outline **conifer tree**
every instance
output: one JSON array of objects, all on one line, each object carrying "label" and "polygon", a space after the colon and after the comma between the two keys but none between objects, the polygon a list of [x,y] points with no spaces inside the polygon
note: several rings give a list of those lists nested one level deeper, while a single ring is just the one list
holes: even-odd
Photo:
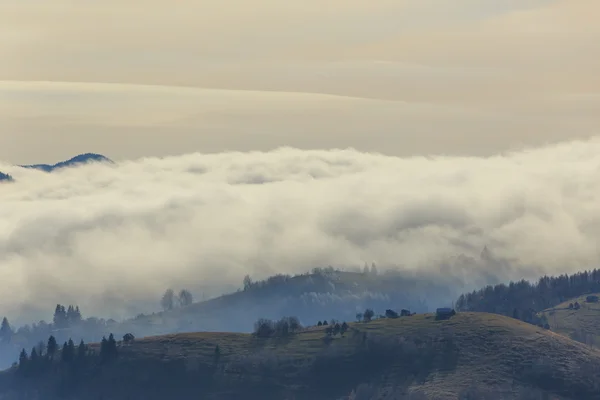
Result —
[{"label": "conifer tree", "polygon": [[117,348],[117,344],[113,334],[111,333],[109,336],[108,341],[108,345],[109,357],[112,359],[116,358],[118,354]]},{"label": "conifer tree", "polygon": [[19,359],[19,367],[21,368],[25,368],[28,360],[28,356],[27,353],[24,348],[23,348],[20,354]]},{"label": "conifer tree", "polygon": [[47,354],[52,361],[58,348],[58,345],[56,340],[54,336],[51,335],[48,340],[47,349]]},{"label": "conifer tree", "polygon": [[77,358],[80,360],[86,357],[87,348],[83,340],[81,340],[77,350]]},{"label": "conifer tree", "polygon": [[35,347],[33,347],[30,354],[30,358],[33,364],[35,364],[38,360],[38,355],[37,351]]},{"label": "conifer tree", "polygon": [[11,339],[13,332],[11,327],[6,317],[4,317],[1,324],[0,329],[0,341],[4,343],[9,343]]},{"label": "conifer tree", "polygon": [[61,355],[61,361],[64,362],[68,362],[69,360],[68,348],[68,344],[69,343],[65,342],[62,348]]}]

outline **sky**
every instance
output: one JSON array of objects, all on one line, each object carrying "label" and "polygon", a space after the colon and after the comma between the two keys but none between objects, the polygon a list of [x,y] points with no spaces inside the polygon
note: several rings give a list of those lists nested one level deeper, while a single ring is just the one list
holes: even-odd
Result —
[{"label": "sky", "polygon": [[168,2],[147,0],[142,7],[138,1],[30,0],[1,0],[0,11],[0,159],[12,163],[53,162],[84,152],[99,152],[117,160],[200,152],[271,150],[284,145],[304,149],[350,148],[396,156],[435,154],[487,156],[506,151],[598,135],[600,123],[600,64],[600,31],[595,16],[600,14],[600,3],[594,0],[384,0],[369,2],[353,0],[307,0],[302,2],[218,0]]},{"label": "sky", "polygon": [[[596,0],[307,0],[297,2],[225,0],[144,1],[24,0],[0,0],[0,171],[13,175],[15,182],[0,185],[0,274],[3,284],[0,307],[11,319],[45,315],[48,304],[78,303],[91,314],[120,317],[157,309],[159,296],[168,287],[188,286],[198,298],[207,288],[238,288],[245,273],[257,278],[280,272],[301,273],[318,266],[358,266],[374,261],[382,267],[440,272],[441,261],[463,254],[477,257],[484,245],[511,262],[509,269],[450,269],[468,287],[483,277],[504,280],[575,271],[597,265],[600,222],[600,77],[600,3]],[[30,163],[54,163],[84,152],[100,153],[118,162],[44,173],[15,166]]]}]

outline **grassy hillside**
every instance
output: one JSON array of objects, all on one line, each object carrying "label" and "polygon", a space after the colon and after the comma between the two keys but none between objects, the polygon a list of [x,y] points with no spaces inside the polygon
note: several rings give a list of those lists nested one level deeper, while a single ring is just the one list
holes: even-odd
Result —
[{"label": "grassy hillside", "polygon": [[[552,330],[592,346],[596,347],[600,346],[600,303],[587,303],[586,298],[590,294],[586,294],[577,298],[571,299],[554,307],[545,310],[540,314],[545,315]],[[576,302],[580,303],[581,309],[570,309],[568,305]],[[596,295],[600,296],[598,292]]]},{"label": "grassy hillside", "polygon": [[[555,333],[503,316],[481,313],[460,313],[448,321],[438,321],[430,314],[352,324],[344,337],[337,336],[328,340],[322,328],[312,328],[286,338],[260,339],[248,334],[216,333],[196,333],[167,335],[142,339],[119,348],[119,358],[111,364],[69,370],[56,365],[51,372],[36,378],[19,378],[13,370],[0,375],[0,388],[19,388],[20,392],[5,390],[0,399],[16,399],[29,388],[44,392],[46,399],[60,387],[64,398],[78,398],[111,400],[136,398],[153,399],[176,398],[237,399],[347,399],[351,392],[370,393],[363,398],[388,399],[428,398],[433,399],[481,398],[492,399],[504,398],[537,399],[544,394],[563,399],[600,399],[600,352]],[[215,356],[216,345],[220,350],[219,358]]]}]

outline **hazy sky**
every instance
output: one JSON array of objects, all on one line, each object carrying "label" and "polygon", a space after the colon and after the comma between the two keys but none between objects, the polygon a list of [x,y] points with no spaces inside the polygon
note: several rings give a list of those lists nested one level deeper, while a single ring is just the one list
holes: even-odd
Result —
[{"label": "hazy sky", "polygon": [[600,2],[594,0],[307,0],[291,2],[277,0],[246,0],[161,1],[7,0],[0,1],[0,160],[17,163],[55,161],[86,151],[99,152],[117,160],[145,156],[233,150],[266,150],[285,145],[301,148],[348,148],[397,155],[432,153],[485,155],[523,146],[596,135],[600,129],[600,23]]}]

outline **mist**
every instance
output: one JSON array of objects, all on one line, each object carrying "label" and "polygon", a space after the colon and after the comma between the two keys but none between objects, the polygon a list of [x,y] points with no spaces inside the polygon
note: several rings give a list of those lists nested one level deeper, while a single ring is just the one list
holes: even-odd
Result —
[{"label": "mist", "polygon": [[484,158],[434,157],[397,158],[353,150],[309,151],[286,148],[265,152],[194,154],[165,158],[149,158],[110,164],[93,164],[47,173],[0,163],[0,170],[13,176],[16,182],[0,185],[0,271],[3,277],[0,307],[14,321],[48,317],[55,303],[79,304],[87,315],[125,317],[139,311],[157,310],[160,295],[167,287],[188,288],[197,296],[213,296],[240,286],[244,274],[259,279],[278,273],[301,273],[320,266],[351,268],[375,261],[380,269],[439,274],[442,262],[458,255],[477,256],[486,245],[497,257],[510,260],[512,267],[494,270],[462,270],[459,265],[450,270],[466,287],[488,276],[503,280],[574,271],[598,264],[597,238],[600,232],[600,169],[600,137]]}]

